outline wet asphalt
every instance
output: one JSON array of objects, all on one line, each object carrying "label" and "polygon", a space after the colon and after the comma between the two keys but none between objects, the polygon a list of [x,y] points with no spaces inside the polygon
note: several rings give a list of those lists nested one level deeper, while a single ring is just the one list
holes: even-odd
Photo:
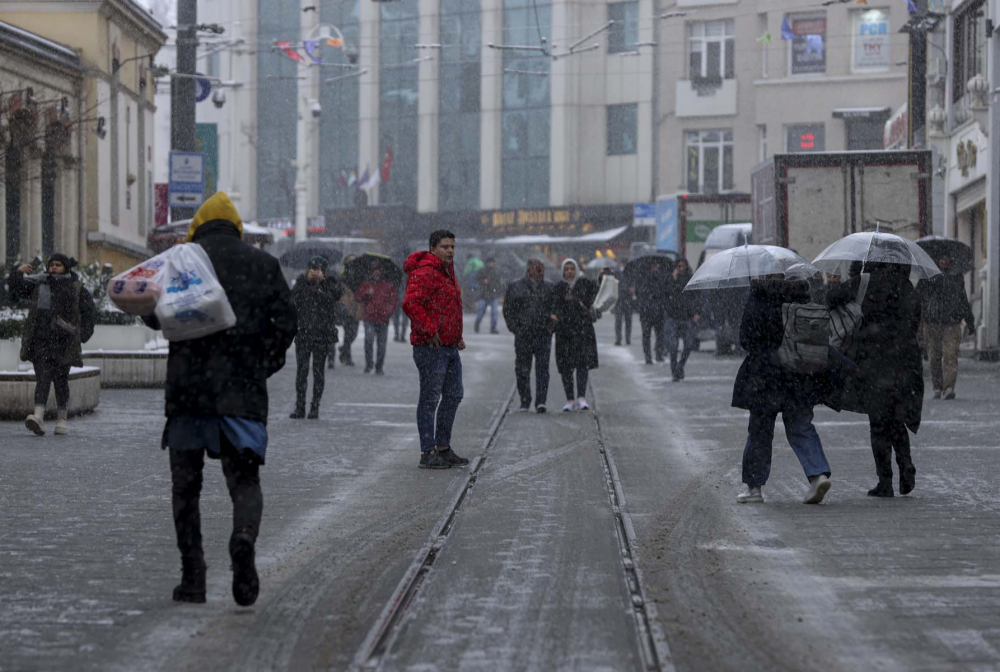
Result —
[{"label": "wet asphalt", "polygon": [[[956,401],[925,401],[923,428],[913,441],[918,485],[912,496],[877,501],[864,496],[875,481],[865,416],[817,409],[817,426],[832,465],[834,486],[822,506],[802,505],[806,482],[778,423],[772,472],[763,506],[735,504],[747,414],[728,406],[738,360],[694,353],[685,382],[672,383],[667,368],[644,366],[637,340],[629,348],[611,346],[610,319],[598,323],[601,358],[589,395],[602,424],[603,443],[593,413],[506,414],[491,442],[491,430],[511,395],[512,337],[470,334],[464,359],[466,396],[456,422],[455,450],[471,458],[484,458],[466,495],[470,470],[419,471],[414,422],[417,382],[409,346],[390,342],[385,378],[338,366],[329,379],[319,421],[292,421],[294,361],[272,380],[269,460],[261,472],[266,509],[257,552],[263,592],[253,609],[238,609],[230,599],[227,545],[231,511],[218,463],[208,462],[202,505],[209,583],[207,605],[177,605],[169,600],[180,573],[170,517],[168,460],[160,450],[162,390],[103,391],[97,413],[71,422],[71,436],[35,438],[15,422],[0,425],[0,670],[342,670],[361,663],[390,670],[640,670],[647,664],[622,552],[622,516],[634,530],[635,553],[657,650],[653,669],[786,669],[983,670],[1000,668],[999,494],[992,486],[1000,434],[1000,367],[963,360]],[[387,609],[428,545],[438,541],[434,560],[405,609]],[[369,659],[365,645],[393,613],[387,647]],[[615,510],[602,445],[616,467],[625,502]],[[436,540],[443,518],[462,499],[446,539]],[[561,407],[561,387],[554,369],[549,408]],[[355,362],[363,363],[360,339],[354,346]]]}]

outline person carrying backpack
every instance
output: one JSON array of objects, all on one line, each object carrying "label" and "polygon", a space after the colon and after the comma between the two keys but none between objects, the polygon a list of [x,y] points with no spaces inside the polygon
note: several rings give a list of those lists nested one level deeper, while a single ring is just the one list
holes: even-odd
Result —
[{"label": "person carrying backpack", "polygon": [[752,281],[740,328],[740,340],[747,354],[735,381],[732,406],[750,411],[748,434],[743,454],[742,469],[743,488],[737,496],[737,503],[758,503],[764,501],[761,490],[769,478],[775,419],[781,413],[788,440],[809,481],[809,489],[804,502],[810,504],[821,502],[831,486],[831,471],[813,422],[813,407],[819,403],[825,403],[835,390],[831,374],[824,372],[811,374],[798,372],[783,363],[779,356],[785,337],[784,304],[808,304],[810,300],[808,284],[802,281],[787,281],[779,276]]}]

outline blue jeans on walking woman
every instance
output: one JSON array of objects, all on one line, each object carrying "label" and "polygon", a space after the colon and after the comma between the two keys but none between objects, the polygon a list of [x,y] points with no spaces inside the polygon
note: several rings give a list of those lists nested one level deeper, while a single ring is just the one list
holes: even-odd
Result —
[{"label": "blue jeans on walking woman", "polygon": [[[781,411],[787,438],[807,477],[823,474],[830,475],[830,466],[824,454],[820,439],[813,424],[813,409],[808,407],[798,409]],[[770,473],[775,419],[778,412],[757,413],[751,412],[742,465],[742,482],[751,487],[761,487],[766,484]]]},{"label": "blue jeans on walking woman", "polygon": [[420,389],[417,412],[417,421],[421,451],[426,452],[433,450],[437,447],[450,447],[452,429],[457,411],[464,395],[462,376],[462,364],[459,351],[456,347],[432,348],[428,346],[413,346],[413,357],[419,373]]}]

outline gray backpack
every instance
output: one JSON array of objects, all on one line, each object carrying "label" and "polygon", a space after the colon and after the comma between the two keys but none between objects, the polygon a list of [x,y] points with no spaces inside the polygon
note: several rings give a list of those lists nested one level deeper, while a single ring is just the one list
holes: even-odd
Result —
[{"label": "gray backpack", "polygon": [[815,374],[825,372],[829,367],[829,356],[831,325],[831,312],[826,305],[812,303],[806,304],[786,303],[781,305],[784,329],[782,342],[778,352],[779,361],[788,370],[802,374]]}]

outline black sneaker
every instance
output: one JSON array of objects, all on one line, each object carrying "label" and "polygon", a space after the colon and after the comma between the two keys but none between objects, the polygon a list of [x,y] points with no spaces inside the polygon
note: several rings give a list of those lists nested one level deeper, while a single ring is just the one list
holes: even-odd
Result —
[{"label": "black sneaker", "polygon": [[444,450],[437,449],[438,455],[448,462],[452,466],[467,466],[470,462],[467,458],[459,457],[451,448],[447,448]]},{"label": "black sneaker", "polygon": [[237,531],[230,537],[229,548],[233,571],[232,594],[237,604],[241,606],[251,606],[256,602],[259,592],[259,579],[254,562],[255,556],[254,541],[249,533],[242,531]]},{"label": "black sneaker", "polygon": [[312,420],[319,419],[319,406],[312,406],[306,418]]},{"label": "black sneaker", "polygon": [[447,460],[436,450],[430,450],[422,453],[418,467],[424,469],[447,469],[451,467],[451,463]]},{"label": "black sneaker", "polygon": [[298,408],[292,412],[289,416],[290,419],[304,419],[306,415],[304,408],[302,409]]},{"label": "black sneaker", "polygon": [[540,414],[543,414],[547,412],[547,406],[544,404],[539,404],[536,408],[536,412]]}]

